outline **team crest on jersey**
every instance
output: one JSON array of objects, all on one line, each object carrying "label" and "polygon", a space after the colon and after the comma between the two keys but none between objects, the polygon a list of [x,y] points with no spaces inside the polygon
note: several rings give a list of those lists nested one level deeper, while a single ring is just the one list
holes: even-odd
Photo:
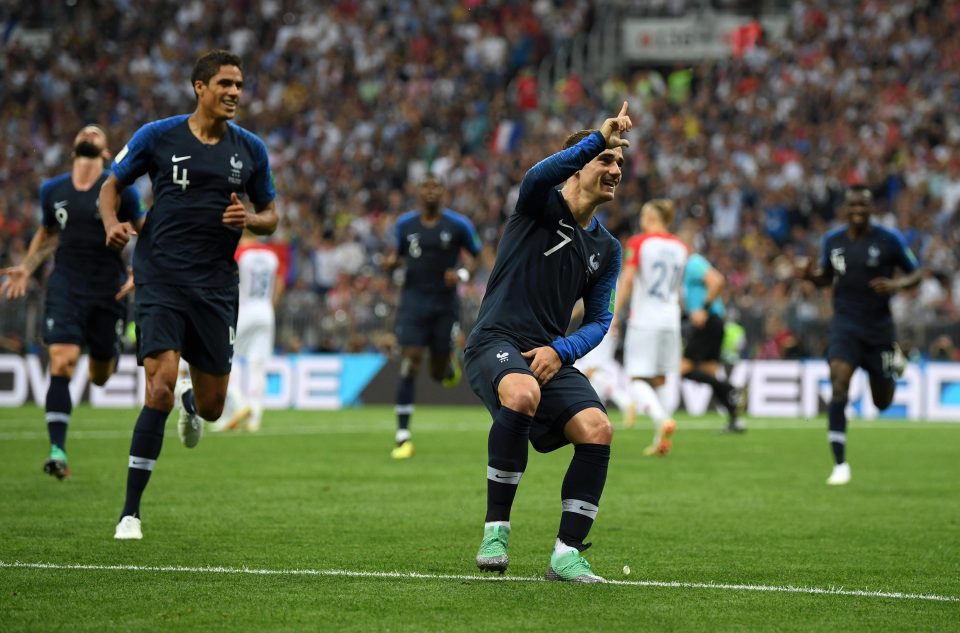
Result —
[{"label": "team crest on jersey", "polygon": [[243,167],[243,163],[239,158],[237,154],[234,154],[230,159],[231,174],[227,181],[233,184],[242,184],[241,171]]},{"label": "team crest on jersey", "polygon": [[589,267],[588,274],[597,272],[600,266],[600,260],[599,262],[600,254],[598,253],[591,255],[589,259]]},{"label": "team crest on jersey", "polygon": [[867,266],[872,267],[879,266],[879,259],[881,252],[880,248],[872,243],[868,248],[868,257]]},{"label": "team crest on jersey", "polygon": [[440,234],[440,239],[442,244],[444,248],[448,247],[452,237],[451,233],[447,231],[442,231]]},{"label": "team crest on jersey", "polygon": [[833,248],[830,253],[830,261],[833,268],[837,273],[841,275],[845,274],[846,268],[843,248]]}]

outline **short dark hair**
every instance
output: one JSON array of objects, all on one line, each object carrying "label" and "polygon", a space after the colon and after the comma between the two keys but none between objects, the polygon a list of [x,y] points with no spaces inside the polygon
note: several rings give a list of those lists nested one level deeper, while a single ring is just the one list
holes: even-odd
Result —
[{"label": "short dark hair", "polygon": [[211,78],[217,74],[222,66],[235,66],[242,71],[242,64],[239,56],[223,49],[216,49],[207,52],[196,61],[191,77],[191,87],[198,81],[208,84]]},{"label": "short dark hair", "polygon": [[567,149],[575,145],[588,136],[599,130],[593,129],[588,129],[584,130],[581,130],[569,136],[564,142],[563,149]]}]

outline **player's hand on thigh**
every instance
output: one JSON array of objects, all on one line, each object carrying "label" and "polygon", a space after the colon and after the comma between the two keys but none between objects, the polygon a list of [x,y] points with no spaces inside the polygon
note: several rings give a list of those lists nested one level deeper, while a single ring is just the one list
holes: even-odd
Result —
[{"label": "player's hand on thigh", "polygon": [[247,212],[246,208],[235,192],[231,193],[230,204],[226,208],[222,217],[223,223],[236,229],[240,230],[245,229],[247,217]]},{"label": "player's hand on thigh", "polygon": [[555,349],[550,346],[543,346],[521,353],[525,359],[532,359],[530,365],[530,369],[540,385],[544,385],[557,374],[562,365],[562,363]]}]

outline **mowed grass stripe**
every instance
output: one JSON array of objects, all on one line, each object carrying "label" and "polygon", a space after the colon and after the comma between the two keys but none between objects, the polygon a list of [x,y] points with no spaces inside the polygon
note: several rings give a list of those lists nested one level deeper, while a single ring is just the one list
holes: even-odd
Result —
[{"label": "mowed grass stripe", "polygon": [[[211,566],[199,567],[175,566],[106,565],[12,562],[0,561],[0,568],[51,570],[94,571],[147,572],[201,574],[231,574],[277,576],[319,576],[408,580],[435,580],[504,582],[547,582],[543,577],[519,577],[488,575],[433,574],[416,572],[386,571],[368,571],[337,569],[264,569]],[[805,587],[788,585],[784,586],[671,581],[636,581],[608,580],[607,584],[622,586],[764,592],[863,597],[944,602],[960,602],[960,596],[908,593],[889,591],[852,590],[840,588]]]}]

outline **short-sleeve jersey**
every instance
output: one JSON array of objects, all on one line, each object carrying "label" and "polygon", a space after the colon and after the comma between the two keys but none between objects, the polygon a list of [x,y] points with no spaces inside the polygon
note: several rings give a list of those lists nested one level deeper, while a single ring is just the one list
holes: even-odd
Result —
[{"label": "short-sleeve jersey", "polygon": [[832,274],[834,316],[848,318],[857,323],[872,323],[892,320],[889,304],[890,296],[877,292],[868,285],[872,279],[880,277],[891,278],[896,267],[906,273],[913,272],[918,266],[917,259],[899,232],[874,224],[865,234],[856,239],[851,239],[846,226],[839,227],[824,235],[820,256],[820,266],[828,274]]},{"label": "short-sleeve jersey", "polygon": [[636,267],[631,295],[629,324],[648,328],[680,328],[680,288],[689,249],[678,239],[670,233],[643,233],[629,238],[624,264]]},{"label": "short-sleeve jersey", "polygon": [[272,311],[274,291],[279,281],[280,262],[276,253],[266,246],[259,244],[243,244],[237,250],[236,255],[239,277],[239,301],[240,311],[258,309]]},{"label": "short-sleeve jersey", "polygon": [[684,309],[688,314],[700,309],[706,309],[710,313],[720,317],[725,317],[725,308],[722,300],[718,297],[713,300],[709,306],[705,305],[708,292],[705,280],[711,266],[707,259],[698,253],[694,253],[689,256],[684,272],[683,280]]},{"label": "short-sleeve jersey", "polygon": [[475,228],[467,217],[445,208],[431,226],[424,225],[420,211],[409,211],[398,218],[395,229],[397,255],[405,259],[405,274],[401,304],[407,309],[416,303],[426,302],[432,305],[454,303],[456,298],[456,287],[447,286],[444,277],[445,270],[456,267],[463,249],[476,256],[480,253],[481,243]]},{"label": "short-sleeve jersey", "polygon": [[[50,288],[68,287],[72,293],[88,296],[114,296],[126,277],[126,269],[119,252],[107,247],[104,228],[99,214],[98,199],[101,187],[110,172],[106,170],[88,190],[80,191],[74,187],[70,172],[41,183],[40,189],[41,223],[48,231],[59,233],[59,242],[54,256],[55,268],[48,282]],[[122,191],[118,216],[119,221],[136,221],[143,217],[145,211],[135,187]]]},{"label": "short-sleeve jersey", "polygon": [[[614,293],[621,262],[621,245],[594,217],[586,230],[577,223],[557,186],[565,181],[605,149],[605,140],[598,131],[571,147],[543,160],[528,171],[521,184],[515,213],[508,219],[477,319],[468,341],[468,347],[479,347],[489,342],[504,340],[524,351],[540,346],[553,345],[564,364],[571,364],[601,341],[612,319]],[[564,338],[575,303],[582,297],[584,301],[584,319],[580,329]]]},{"label": "short-sleeve jersey", "polygon": [[150,123],[140,128],[115,158],[112,169],[121,185],[131,185],[140,175],[149,174],[153,188],[154,202],[139,236],[133,259],[137,284],[156,283],[201,287],[221,287],[238,282],[234,255],[242,231],[223,224],[222,216],[234,192],[242,199],[247,196],[254,205],[263,206],[274,199],[275,191],[265,145],[257,136],[229,122],[226,134],[215,144],[202,144],[189,129],[187,114]]}]

